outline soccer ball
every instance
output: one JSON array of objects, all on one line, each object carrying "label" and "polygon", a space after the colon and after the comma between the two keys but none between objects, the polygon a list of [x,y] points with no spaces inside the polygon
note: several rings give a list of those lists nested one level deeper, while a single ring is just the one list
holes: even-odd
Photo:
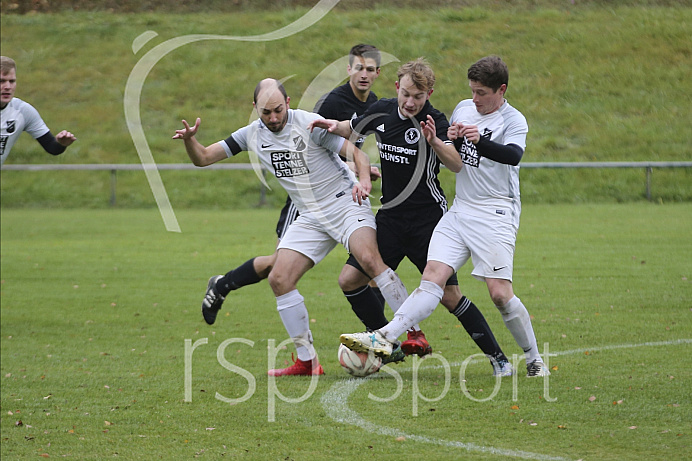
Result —
[{"label": "soccer ball", "polygon": [[353,376],[360,377],[365,377],[378,371],[382,365],[382,359],[374,355],[373,353],[357,352],[351,350],[341,343],[338,350],[338,356],[339,362],[346,372]]}]

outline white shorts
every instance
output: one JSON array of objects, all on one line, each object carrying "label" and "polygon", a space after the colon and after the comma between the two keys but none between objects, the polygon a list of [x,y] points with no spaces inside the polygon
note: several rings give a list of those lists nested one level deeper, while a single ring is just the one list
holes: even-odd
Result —
[{"label": "white shorts", "polygon": [[299,217],[291,224],[278,245],[278,249],[284,248],[296,251],[308,257],[317,265],[339,242],[350,252],[348,242],[351,235],[354,231],[362,227],[369,227],[376,229],[375,218],[369,201],[363,201],[362,205],[353,202],[350,191],[326,206],[305,212],[301,211]]},{"label": "white shorts", "polygon": [[450,211],[444,215],[435,228],[428,250],[428,260],[438,261],[448,265],[456,271],[471,258],[474,268],[471,275],[483,282],[486,278],[512,280],[513,268],[513,260],[517,231],[514,220],[509,214],[501,215],[490,213],[482,217]]}]

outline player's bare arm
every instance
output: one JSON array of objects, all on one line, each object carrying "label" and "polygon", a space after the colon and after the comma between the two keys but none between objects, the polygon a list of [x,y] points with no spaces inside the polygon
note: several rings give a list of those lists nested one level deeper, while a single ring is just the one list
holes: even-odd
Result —
[{"label": "player's bare arm", "polygon": [[[376,166],[371,166],[370,169],[370,178],[371,182],[377,181],[377,180],[381,178],[381,173],[378,167]],[[346,163],[350,170],[356,173],[356,168],[354,162],[350,161],[348,161],[344,163]]]},{"label": "player's bare arm", "polygon": [[359,179],[359,182],[355,184],[352,190],[352,196],[354,201],[360,205],[369,195],[372,189],[372,185],[370,176],[371,172],[371,168],[369,158],[364,152],[348,141],[345,141],[342,146],[339,155],[353,163],[355,168],[355,172]]},{"label": "player's bare arm", "polygon": [[340,121],[329,119],[318,119],[310,122],[307,127],[310,132],[312,132],[314,128],[321,128],[347,139],[351,136],[352,132],[350,125],[350,121]]},{"label": "player's bare arm", "polygon": [[182,120],[184,128],[176,131],[172,139],[183,139],[188,155],[195,166],[207,166],[227,158],[225,151],[218,143],[205,147],[198,141],[195,136],[199,129],[201,119],[197,117],[195,125],[191,127],[186,120]]},{"label": "player's bare arm", "polygon": [[434,120],[429,114],[427,117],[427,121],[421,121],[421,128],[427,142],[433,149],[440,160],[447,168],[456,173],[460,171],[463,164],[461,159],[452,143],[446,143],[437,136],[436,127]]}]

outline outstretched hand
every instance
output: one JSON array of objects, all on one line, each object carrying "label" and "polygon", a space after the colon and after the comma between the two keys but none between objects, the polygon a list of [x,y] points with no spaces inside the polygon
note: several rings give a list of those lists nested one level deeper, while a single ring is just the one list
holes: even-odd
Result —
[{"label": "outstretched hand", "polygon": [[427,117],[427,121],[421,121],[421,128],[424,136],[429,145],[433,140],[437,137],[435,121],[429,114]]},{"label": "outstretched hand", "polygon": [[78,139],[70,132],[66,130],[64,130],[62,131],[56,135],[56,141],[61,145],[65,147],[69,146],[70,145],[75,141]]},{"label": "outstretched hand", "polygon": [[184,128],[180,130],[176,130],[174,135],[173,135],[172,139],[189,139],[195,136],[199,128],[201,122],[201,118],[197,118],[195,125],[191,128],[186,120],[182,120]]}]

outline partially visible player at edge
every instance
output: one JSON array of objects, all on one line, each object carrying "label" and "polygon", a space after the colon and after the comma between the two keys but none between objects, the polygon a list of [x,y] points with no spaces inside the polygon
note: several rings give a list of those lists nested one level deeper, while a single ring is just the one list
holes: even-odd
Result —
[{"label": "partially visible player at edge", "polygon": [[456,172],[456,194],[453,205],[436,226],[428,252],[428,259],[420,285],[403,304],[389,324],[373,333],[341,334],[340,341],[353,350],[374,352],[383,358],[389,355],[401,334],[415,324],[430,316],[443,296],[443,288],[447,279],[471,258],[474,268],[471,275],[486,283],[491,299],[501,314],[505,324],[525,354],[528,377],[545,376],[550,374],[539,353],[536,339],[528,310],[512,290],[513,259],[521,209],[519,186],[519,163],[525,150],[528,127],[525,117],[507,102],[504,96],[507,89],[509,74],[506,64],[497,56],[489,56],[479,60],[468,68],[467,77],[473,98],[460,101],[452,114],[448,137],[454,141],[459,154],[456,165],[449,167]]},{"label": "partially visible player at edge", "polygon": [[[320,375],[324,372],[318,360],[309,323],[309,316],[304,299],[297,289],[297,283],[307,271],[317,264],[339,243],[356,257],[367,273],[371,274],[390,305],[400,305],[408,294],[397,274],[384,264],[377,248],[374,217],[368,198],[372,186],[370,178],[370,162],[368,156],[347,140],[321,129],[308,132],[306,128],[310,122],[321,116],[306,111],[289,109],[290,99],[280,82],[274,79],[264,79],[255,89],[253,106],[259,115],[259,119],[237,130],[226,139],[205,147],[195,138],[201,124],[198,117],[193,128],[183,119],[183,129],[176,130],[173,139],[184,139],[187,154],[196,166],[206,166],[245,151],[254,151],[265,170],[272,171],[300,212],[300,216],[289,227],[279,244],[275,264],[267,278],[276,298],[278,312],[289,336],[293,340],[298,357],[293,365],[283,369],[272,369],[268,371],[269,376],[299,375]],[[353,173],[338,156],[353,160],[360,182],[356,181]]]},{"label": "partially visible player at edge", "polygon": [[0,62],[0,165],[4,163],[19,135],[25,131],[38,141],[45,151],[53,155],[58,155],[64,152],[66,148],[77,139],[71,132],[64,130],[53,136],[49,129],[35,108],[28,103],[14,96],[16,88],[16,62],[9,57],[1,56]]},{"label": "partially visible player at edge", "polygon": [[[322,96],[316,104],[314,111],[326,118],[333,118],[339,120],[347,120],[360,115],[379,98],[370,89],[380,73],[381,56],[379,50],[372,45],[360,44],[352,47],[349,53],[349,63],[347,69],[349,81]],[[205,321],[210,325],[215,322],[217,315],[229,293],[244,286],[257,283],[267,278],[275,262],[277,254],[276,250],[272,255],[256,256],[223,275],[210,277],[201,309]],[[279,242],[290,224],[298,217],[299,213],[289,196],[280,214],[276,229]],[[358,139],[353,143],[358,147],[362,147],[363,139]],[[374,166],[373,180],[379,173]]]},{"label": "partially visible player at edge", "polygon": [[[430,98],[434,90],[435,76],[433,69],[422,57],[404,64],[398,69],[396,82],[397,98],[383,99],[374,104],[361,116],[350,121],[318,120],[312,124],[346,137],[376,134],[382,173],[382,207],[376,214],[378,247],[385,264],[396,270],[404,258],[408,258],[422,273],[426,265],[428,248],[435,226],[447,210],[447,200],[438,178],[441,163],[455,162],[459,156],[447,135],[449,123],[445,115],[432,106]],[[456,274],[451,274],[444,286],[444,295],[441,302],[460,322],[471,337],[490,360],[495,376],[512,376],[512,367],[496,340],[484,316],[473,302],[461,294]],[[339,277],[339,284],[355,311],[372,330],[381,328],[389,322],[379,308],[374,308],[368,277],[353,258],[349,258]],[[400,346],[407,355],[425,356],[433,351],[419,325],[413,325],[407,332],[407,338]],[[400,306],[390,306],[395,313]]]}]

